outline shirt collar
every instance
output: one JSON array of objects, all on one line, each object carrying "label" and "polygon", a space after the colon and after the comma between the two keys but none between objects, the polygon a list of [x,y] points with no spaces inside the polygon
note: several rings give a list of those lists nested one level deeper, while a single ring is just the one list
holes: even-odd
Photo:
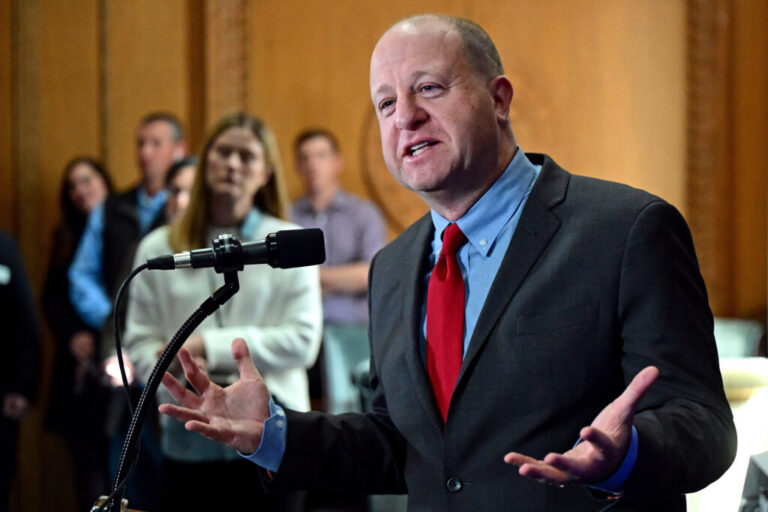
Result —
[{"label": "shirt collar", "polygon": [[152,210],[159,208],[164,204],[167,198],[167,193],[165,189],[162,189],[152,197],[148,195],[143,187],[140,187],[137,193],[138,203],[140,207]]},{"label": "shirt collar", "polygon": [[263,218],[263,214],[256,208],[252,208],[239,226],[235,226],[228,227],[220,226],[214,227],[209,225],[208,232],[208,238],[215,238],[219,235],[225,233],[232,233],[239,237],[241,241],[253,240],[257,236],[259,227]]},{"label": "shirt collar", "polygon": [[[503,228],[520,207],[526,195],[530,190],[537,174],[537,169],[527,158],[519,146],[512,159],[502,174],[493,184],[463,216],[456,221],[462,231],[474,248],[484,256],[488,255]],[[450,222],[432,209],[431,216],[436,233],[441,234]]]}]

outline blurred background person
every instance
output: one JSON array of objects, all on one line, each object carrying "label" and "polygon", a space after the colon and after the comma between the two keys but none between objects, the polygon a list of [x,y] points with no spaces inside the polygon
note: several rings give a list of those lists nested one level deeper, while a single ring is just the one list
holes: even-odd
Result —
[{"label": "blurred background person", "polygon": [[64,168],[59,196],[60,222],[54,233],[53,242],[42,298],[43,310],[56,343],[56,351],[45,424],[50,430],[63,436],[70,446],[74,463],[76,492],[79,510],[86,510],[98,495],[108,489],[107,468],[107,443],[104,420],[108,391],[104,384],[98,358],[99,352],[99,333],[81,320],[70,301],[67,272],[85,227],[88,215],[112,193],[111,180],[101,164],[89,157],[78,157],[69,161]]},{"label": "blurred background person", "polygon": [[172,222],[175,218],[185,210],[189,203],[191,191],[194,181],[198,161],[196,156],[190,155],[175,163],[168,169],[165,180],[165,187],[167,196],[165,208],[165,216],[168,223]]},{"label": "blurred background person", "polygon": [[[274,401],[304,412],[310,408],[306,369],[314,363],[319,348],[322,317],[318,272],[316,268],[274,269],[265,265],[249,265],[239,274],[240,292],[209,317],[184,344],[219,383],[234,382],[238,374],[231,358],[231,340],[243,336],[252,352],[252,358],[272,390]],[[260,120],[245,114],[235,114],[222,119],[205,142],[188,209],[169,226],[153,231],[140,244],[136,254],[137,264],[155,256],[209,246],[210,240],[223,233],[232,233],[243,241],[262,239],[269,233],[298,227],[285,221],[287,201],[276,142],[270,130]],[[185,429],[181,423],[162,418],[161,446],[164,455],[160,510],[239,510],[249,508],[280,511],[302,510],[300,493],[282,493],[259,496],[259,469],[230,450]],[[211,268],[142,273],[131,285],[126,328],[125,345],[139,379],[146,381],[162,350],[186,319],[225,280]],[[163,387],[157,396],[162,403],[172,400]]]},{"label": "blurred background person", "polygon": [[340,152],[337,138],[329,130],[318,128],[304,131],[297,136],[294,143],[296,170],[304,185],[304,195],[291,206],[291,220],[304,227],[322,229],[325,237],[326,261],[320,268],[324,320],[323,343],[319,365],[321,377],[325,410],[336,413],[362,410],[360,396],[352,381],[351,371],[359,363],[368,359],[367,325],[368,321],[367,286],[369,264],[375,254],[387,241],[386,227],[379,209],[371,202],[347,193],[341,186],[339,177],[344,168],[344,160]]},{"label": "blurred background person", "polygon": [[8,511],[10,490],[16,467],[16,450],[18,425],[36,399],[40,374],[40,331],[34,296],[30,287],[20,252],[16,242],[10,234],[0,230],[0,324],[2,355],[0,359],[0,402],[2,406],[0,413],[0,512]]},{"label": "blurred background person", "polygon": [[180,122],[170,113],[151,113],[142,118],[136,131],[136,157],[141,179],[139,183],[126,191],[113,195],[90,214],[87,224],[69,271],[71,300],[80,316],[87,325],[96,330],[102,329],[111,313],[112,301],[122,280],[129,271],[135,248],[142,236],[152,229],[165,223],[164,208],[166,200],[165,177],[167,170],[174,162],[183,158],[186,151],[183,131]]},{"label": "blurred background person", "polygon": [[[170,166],[185,156],[186,146],[181,122],[172,114],[165,112],[154,112],[146,115],[140,120],[135,133],[135,155],[140,177],[139,183],[125,191],[114,194],[91,212],[68,273],[70,284],[70,298],[81,319],[91,328],[100,332],[102,353],[98,355],[104,363],[106,372],[116,386],[120,385],[114,351],[112,320],[112,305],[120,285],[130,270],[136,247],[142,236],[154,228],[165,224],[165,175]],[[133,507],[141,509],[150,509],[155,501],[160,460],[155,411],[152,407],[153,415],[147,420],[148,428],[142,433],[143,449],[137,468],[127,485],[126,495],[133,498]],[[116,387],[109,400],[108,408],[103,422],[110,441],[108,467],[112,479],[129,421],[123,390]],[[131,392],[136,400],[141,390],[132,385]],[[120,310],[120,325],[124,325],[125,307]],[[133,370],[128,366],[127,370],[130,375]]]}]

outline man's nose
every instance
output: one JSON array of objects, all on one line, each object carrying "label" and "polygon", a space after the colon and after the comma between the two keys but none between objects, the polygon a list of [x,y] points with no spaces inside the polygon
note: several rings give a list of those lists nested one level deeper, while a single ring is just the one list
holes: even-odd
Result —
[{"label": "man's nose", "polygon": [[426,111],[411,97],[404,95],[397,99],[395,115],[395,120],[397,128],[403,130],[412,130],[418,128],[428,118]]}]

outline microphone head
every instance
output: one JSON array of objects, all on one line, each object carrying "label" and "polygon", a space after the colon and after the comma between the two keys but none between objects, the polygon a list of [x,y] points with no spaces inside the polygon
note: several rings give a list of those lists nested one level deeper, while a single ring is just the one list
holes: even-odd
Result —
[{"label": "microphone head", "polygon": [[315,265],[323,263],[325,259],[324,237],[321,229],[314,228],[310,229],[282,230],[268,236],[267,241],[270,247],[270,266],[284,268],[290,268]]}]

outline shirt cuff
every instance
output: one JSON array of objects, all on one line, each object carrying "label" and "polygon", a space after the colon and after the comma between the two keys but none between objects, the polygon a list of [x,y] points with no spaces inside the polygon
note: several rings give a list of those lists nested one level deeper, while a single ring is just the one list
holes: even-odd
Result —
[{"label": "shirt cuff", "polygon": [[270,396],[269,406],[270,412],[270,416],[265,422],[261,441],[257,450],[253,453],[249,455],[238,452],[241,456],[270,471],[277,472],[282,460],[285,451],[286,443],[286,436],[287,424],[284,410],[279,406],[275,404]]},{"label": "shirt cuff", "polygon": [[626,455],[620,467],[607,479],[601,482],[589,485],[587,487],[612,494],[618,494],[622,492],[624,485],[631,474],[637,459],[639,440],[637,430],[633,424],[630,444]]}]

